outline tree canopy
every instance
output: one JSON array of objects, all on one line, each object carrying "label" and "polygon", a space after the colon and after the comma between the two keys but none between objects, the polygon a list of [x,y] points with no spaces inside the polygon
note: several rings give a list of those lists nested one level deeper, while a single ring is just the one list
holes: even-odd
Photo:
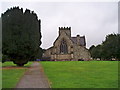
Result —
[{"label": "tree canopy", "polygon": [[[14,63],[15,63],[22,66],[23,64],[27,63],[28,60],[36,58],[36,54],[39,52],[41,52],[40,45],[41,45],[41,20],[39,20],[35,12],[28,10],[30,9],[26,9],[24,13],[23,10],[23,8],[20,9],[19,7],[14,7],[10,9],[9,9],[4,13],[3,13],[1,17],[2,17],[2,49],[3,59],[4,61],[4,56],[7,56],[9,59],[14,61]],[[41,54],[43,53],[39,53]]]},{"label": "tree canopy", "polygon": [[99,58],[105,60],[110,60],[114,58],[114,59],[119,60],[120,58],[120,34],[109,34],[108,36],[107,34],[105,41],[101,42],[103,43],[96,46],[92,45],[89,49],[90,53],[91,51],[91,56],[96,59],[97,58]]}]

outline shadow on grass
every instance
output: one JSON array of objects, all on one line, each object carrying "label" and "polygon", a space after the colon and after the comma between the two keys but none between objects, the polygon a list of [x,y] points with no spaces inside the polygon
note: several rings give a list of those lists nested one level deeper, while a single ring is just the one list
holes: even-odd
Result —
[{"label": "shadow on grass", "polygon": [[2,69],[27,69],[31,67],[31,64],[34,62],[30,62],[26,64],[23,66],[18,66],[12,62],[9,61],[9,62],[2,63]]},{"label": "shadow on grass", "polygon": [[2,69],[27,69],[31,67],[32,66],[25,66],[21,67],[17,66],[3,66]]}]

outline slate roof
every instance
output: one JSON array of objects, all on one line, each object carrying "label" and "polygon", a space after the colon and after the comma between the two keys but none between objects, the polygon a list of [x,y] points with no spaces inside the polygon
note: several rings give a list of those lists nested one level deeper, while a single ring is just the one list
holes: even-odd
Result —
[{"label": "slate roof", "polygon": [[[86,46],[85,36],[81,36],[80,39],[80,45],[82,46]],[[77,44],[77,37],[70,37],[70,38],[74,44]],[[59,37],[58,36],[54,43],[58,40]],[[66,34],[67,36],[67,33]]]},{"label": "slate roof", "polygon": [[77,44],[77,37],[71,37],[71,39],[73,43]]},{"label": "slate roof", "polygon": [[[85,36],[81,36],[83,37],[80,37],[80,45],[82,46],[86,46]],[[77,44],[77,37],[71,37],[71,39],[73,42],[73,43]]]},{"label": "slate roof", "polygon": [[85,36],[81,37],[80,38],[80,42],[81,46],[86,46]]}]

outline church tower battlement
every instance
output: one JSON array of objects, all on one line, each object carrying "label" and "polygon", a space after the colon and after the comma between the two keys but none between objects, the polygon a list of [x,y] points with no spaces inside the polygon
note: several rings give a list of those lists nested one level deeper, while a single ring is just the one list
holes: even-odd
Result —
[{"label": "church tower battlement", "polygon": [[59,27],[59,30],[71,30],[71,27]]},{"label": "church tower battlement", "polygon": [[70,38],[71,36],[71,27],[59,27],[59,34],[60,36],[62,32],[65,32]]}]

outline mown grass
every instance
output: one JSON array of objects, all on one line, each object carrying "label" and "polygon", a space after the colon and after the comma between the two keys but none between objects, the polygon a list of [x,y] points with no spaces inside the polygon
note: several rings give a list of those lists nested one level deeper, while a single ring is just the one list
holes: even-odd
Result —
[{"label": "mown grass", "polygon": [[2,88],[15,88],[15,87],[19,80],[22,76],[26,70],[27,69],[13,69],[9,70],[3,70],[2,73]]},{"label": "mown grass", "polygon": [[41,63],[44,68],[45,73],[48,77],[49,81],[50,81],[52,89],[53,88],[118,88],[118,61],[62,61],[64,62],[60,61],[54,62],[50,61],[52,62],[41,62]]},{"label": "mown grass", "polygon": [[[23,68],[21,69],[2,69],[2,88],[15,88],[16,85],[20,79],[23,75],[24,73],[27,69]],[[1,65],[4,67],[11,66],[15,66],[18,67],[16,65],[11,62],[6,62]],[[33,63],[31,62],[29,62],[23,67],[31,67],[29,66]]]}]

